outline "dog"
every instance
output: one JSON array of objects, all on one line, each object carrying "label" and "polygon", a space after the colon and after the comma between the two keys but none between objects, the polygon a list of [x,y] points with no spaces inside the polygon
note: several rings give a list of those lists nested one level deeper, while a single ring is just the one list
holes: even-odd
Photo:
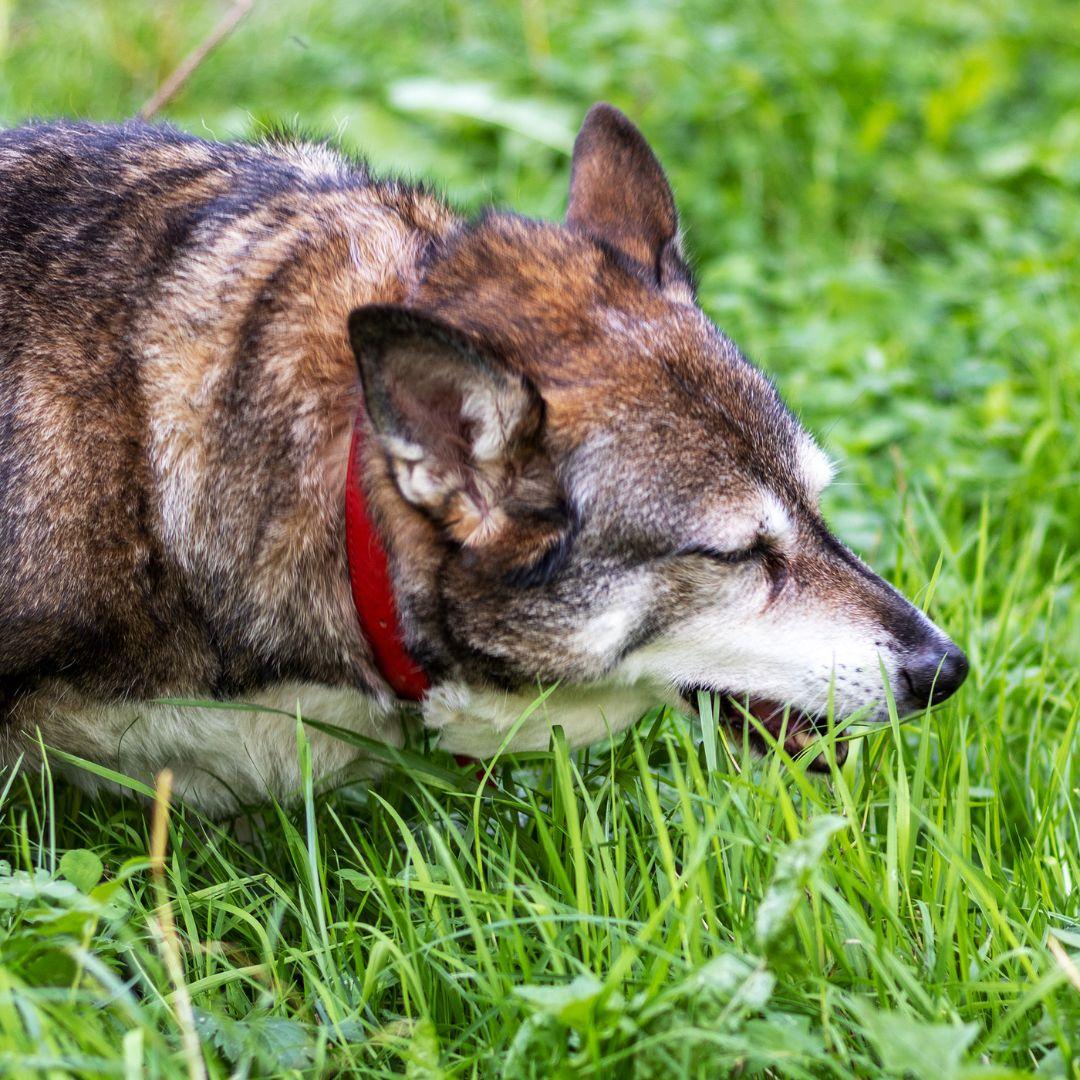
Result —
[{"label": "dog", "polygon": [[[601,103],[589,111],[574,144],[568,210],[561,225],[490,210],[468,221],[426,188],[380,178],[325,144],[272,138],[260,144],[220,144],[150,124],[35,123],[0,134],[0,762],[39,762],[43,745],[149,782],[167,766],[180,796],[211,814],[297,790],[296,713],[396,747],[415,712],[447,751],[482,758],[499,750],[546,747],[555,723],[574,747],[617,734],[658,703],[694,703],[700,690],[720,694],[729,723],[752,717],[794,754],[809,746],[828,712],[887,718],[885,677],[901,715],[941,703],[963,683],[968,663],[957,645],[831,534],[818,509],[831,464],[764,376],[698,308],[670,184],[644,137],[619,110]],[[317,779],[372,772],[357,747],[314,728],[308,732]],[[89,787],[103,781],[64,758],[49,760]]]}]

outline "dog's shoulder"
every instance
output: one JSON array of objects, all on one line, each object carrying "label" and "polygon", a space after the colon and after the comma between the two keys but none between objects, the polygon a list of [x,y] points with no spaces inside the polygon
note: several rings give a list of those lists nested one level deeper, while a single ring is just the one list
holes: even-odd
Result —
[{"label": "dog's shoulder", "polygon": [[[293,506],[298,492],[324,489],[322,470],[355,403],[357,375],[345,328],[351,304],[398,299],[427,237],[452,221],[442,202],[416,186],[372,179],[364,166],[326,144],[273,136],[259,143],[216,143],[158,124],[37,123],[0,133],[0,513],[0,675],[34,673],[53,655],[65,655],[70,677],[83,670],[101,691],[151,692],[165,685],[215,689],[262,680],[264,648],[229,648],[232,626],[239,641],[261,617],[272,637],[294,633],[277,616],[292,600],[288,582],[299,592],[319,588],[289,558],[313,558],[318,574],[334,576],[336,501],[319,498],[314,518]],[[229,593],[253,594],[253,586],[230,569],[223,583],[210,571],[223,560],[231,567],[258,564],[275,583],[261,592],[275,611],[253,614]],[[341,656],[332,631],[296,633],[305,656]],[[218,608],[231,612],[227,626],[207,626]],[[281,538],[277,513],[299,523]],[[110,626],[98,648],[87,627]],[[339,621],[351,631],[353,614],[342,601]],[[333,682],[335,670],[296,673]],[[185,559],[196,547],[203,554],[195,570]],[[329,605],[295,603],[303,614]],[[277,657],[274,677],[290,666]]]}]

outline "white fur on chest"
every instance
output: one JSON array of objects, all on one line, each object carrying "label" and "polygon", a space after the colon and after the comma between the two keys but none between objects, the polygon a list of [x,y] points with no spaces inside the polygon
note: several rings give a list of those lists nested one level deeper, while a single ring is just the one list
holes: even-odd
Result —
[{"label": "white fur on chest", "polygon": [[[402,745],[402,728],[395,714],[354,689],[285,682],[244,702],[254,708],[237,707],[234,703],[187,705],[135,702],[65,706],[62,700],[54,704],[45,737],[70,751],[152,785],[157,772],[167,767],[174,772],[174,796],[212,815],[232,812],[242,805],[274,797],[287,800],[297,794],[301,785],[296,738],[296,713],[393,745]],[[353,764],[357,775],[376,775],[378,764],[361,765],[362,751],[342,740],[309,727],[306,731],[316,781],[326,781]],[[75,768],[68,774],[77,782],[92,789],[105,783],[90,773]]]},{"label": "white fur on chest", "polygon": [[547,748],[554,725],[561,725],[570,748],[586,746],[621,732],[658,704],[676,704],[676,694],[657,683],[623,681],[619,668],[603,683],[554,687],[539,704],[540,692],[508,692],[474,688],[458,683],[444,683],[432,689],[423,702],[422,710],[425,726],[439,733],[439,749],[480,758],[496,754],[511,731],[515,733],[506,748],[514,752]]},{"label": "white fur on chest", "polygon": [[[151,785],[163,767],[172,770],[174,796],[213,816],[226,815],[247,804],[295,798],[301,786],[296,739],[296,714],[340,727],[385,744],[402,746],[403,730],[398,709],[352,689],[292,682],[280,684],[241,703],[173,704],[137,701],[105,703],[77,699],[59,682],[39,700],[44,741]],[[582,746],[621,732],[650,708],[671,696],[654,684],[622,679],[617,676],[603,684],[557,687],[534,709],[537,693],[507,693],[445,682],[432,688],[422,706],[424,724],[438,733],[441,749],[482,759],[496,753],[511,730],[513,751],[546,748],[554,725],[561,725],[571,746]],[[324,784],[348,770],[349,777],[375,778],[382,768],[353,745],[308,726],[306,730],[316,784]],[[90,772],[72,767],[63,769],[71,779],[90,790],[109,785]]]}]

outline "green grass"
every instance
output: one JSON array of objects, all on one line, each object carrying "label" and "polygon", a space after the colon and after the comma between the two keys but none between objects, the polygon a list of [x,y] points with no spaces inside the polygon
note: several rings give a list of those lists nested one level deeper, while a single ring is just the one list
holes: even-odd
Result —
[{"label": "green grass", "polygon": [[[655,713],[614,746],[569,755],[563,747],[497,762],[488,785],[435,751],[402,762],[376,791],[349,789],[252,818],[250,843],[182,808],[171,815],[164,875],[151,874],[149,823],[135,800],[91,799],[42,775],[0,776],[0,1075],[192,1076],[194,1044],[209,1075],[746,1076],[1080,1076],[1080,763],[1076,538],[1080,524],[1080,32],[1072,0],[649,4],[474,0],[437,5],[264,0],[165,112],[184,128],[229,137],[284,120],[335,133],[379,166],[436,180],[468,208],[492,201],[541,216],[562,214],[573,129],[590,101],[607,97],[639,120],[672,174],[707,311],[767,369],[843,467],[827,508],[839,532],[955,635],[972,657],[972,675],[956,698],[933,716],[879,730],[824,780],[775,755],[759,762],[679,716]],[[112,118],[132,113],[221,13],[222,4],[0,0],[0,122],[56,113]],[[162,937],[158,910],[166,898],[176,931]]]}]

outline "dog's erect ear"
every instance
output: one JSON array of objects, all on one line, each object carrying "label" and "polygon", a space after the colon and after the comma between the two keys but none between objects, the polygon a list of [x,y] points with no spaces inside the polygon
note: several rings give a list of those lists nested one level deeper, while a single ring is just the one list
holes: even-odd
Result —
[{"label": "dog's erect ear", "polygon": [[648,279],[662,287],[691,288],[690,275],[683,261],[679,238],[679,222],[673,194],[661,166],[642,134],[621,111],[604,102],[591,107],[577,136],[573,156],[569,203],[566,218],[567,226],[602,240],[641,266]]},{"label": "dog's erect ear", "polygon": [[569,518],[549,459],[542,446],[543,402],[528,380],[508,369],[448,324],[405,308],[389,305],[370,305],[353,310],[349,319],[350,336],[359,367],[367,413],[389,461],[401,497],[433,519],[450,539],[489,557],[485,564],[527,581],[530,568],[542,564],[550,571],[551,552],[564,549],[569,531]]}]

